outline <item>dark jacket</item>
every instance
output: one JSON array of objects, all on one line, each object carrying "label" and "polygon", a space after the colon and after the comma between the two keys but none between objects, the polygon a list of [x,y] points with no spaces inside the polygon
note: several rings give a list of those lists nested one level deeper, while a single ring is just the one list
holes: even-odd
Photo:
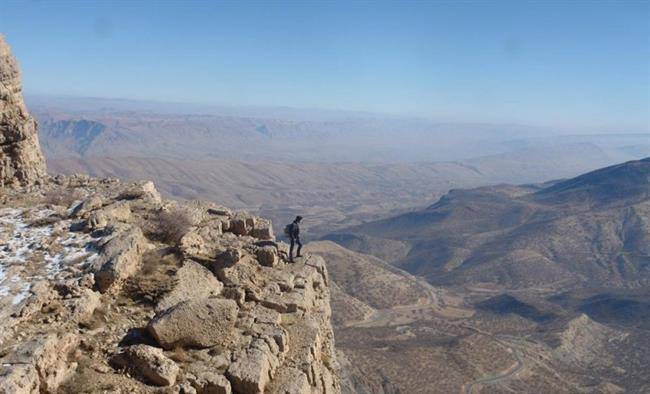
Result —
[{"label": "dark jacket", "polygon": [[299,239],[300,233],[299,223],[295,222],[293,222],[291,228],[290,237],[294,239]]}]

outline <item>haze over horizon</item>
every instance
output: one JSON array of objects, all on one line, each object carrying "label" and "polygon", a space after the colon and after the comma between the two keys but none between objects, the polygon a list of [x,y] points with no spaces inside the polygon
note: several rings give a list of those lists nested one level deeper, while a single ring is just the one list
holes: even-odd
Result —
[{"label": "haze over horizon", "polygon": [[650,132],[649,4],[645,2],[578,2],[555,4],[502,2],[495,4],[438,2],[434,4],[377,2],[371,9],[365,3],[300,4],[276,2],[272,5],[259,2],[209,4],[200,2],[164,2],[141,4],[89,2],[82,5],[73,2],[41,3],[6,2],[0,8],[0,27],[14,47],[24,72],[26,93],[34,94],[86,96],[243,106],[277,106],[330,109],[407,115],[454,122],[518,123],[585,132]]},{"label": "haze over horizon", "polygon": [[0,345],[0,393],[145,393],[323,394],[650,393],[650,215],[649,0],[627,1],[574,0],[284,1],[77,0],[73,1],[0,1]]}]

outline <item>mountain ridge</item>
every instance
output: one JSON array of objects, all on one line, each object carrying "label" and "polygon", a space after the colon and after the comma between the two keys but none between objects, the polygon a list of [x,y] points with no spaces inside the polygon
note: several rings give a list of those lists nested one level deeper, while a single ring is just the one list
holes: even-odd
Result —
[{"label": "mountain ridge", "polygon": [[[414,274],[424,275],[435,284],[494,282],[505,286],[524,287],[538,285],[554,285],[569,286],[571,282],[593,282],[598,285],[629,286],[642,286],[650,281],[650,272],[644,256],[649,254],[645,243],[650,239],[648,216],[650,209],[650,159],[643,159],[609,167],[548,186],[540,190],[538,186],[496,186],[467,190],[452,190],[436,203],[424,209],[338,231],[328,237],[347,246],[345,233],[351,234],[347,239],[357,236],[367,236],[408,243],[409,253],[392,263]],[[621,173],[631,173],[630,177],[620,177]],[[585,193],[595,195],[585,200]],[[576,243],[570,248],[566,247],[569,242]],[[373,250],[358,250],[370,254]]]}]

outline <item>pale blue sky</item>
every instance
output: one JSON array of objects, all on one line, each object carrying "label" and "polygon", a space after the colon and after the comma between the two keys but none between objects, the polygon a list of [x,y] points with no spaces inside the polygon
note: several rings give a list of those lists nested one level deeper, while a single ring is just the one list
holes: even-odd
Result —
[{"label": "pale blue sky", "polygon": [[113,97],[240,105],[278,105],[413,114],[444,120],[526,123],[598,131],[650,131],[650,4],[646,1],[555,1],[361,2],[263,1],[257,2],[7,1],[0,1],[0,32],[5,34],[24,70],[25,90],[29,93]]}]

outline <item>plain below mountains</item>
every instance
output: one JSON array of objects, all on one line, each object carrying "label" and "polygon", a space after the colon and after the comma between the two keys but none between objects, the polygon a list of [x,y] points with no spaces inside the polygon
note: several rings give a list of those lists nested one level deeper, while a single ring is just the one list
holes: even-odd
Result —
[{"label": "plain below mountains", "polygon": [[82,172],[97,176],[113,176],[125,179],[153,179],[164,195],[178,199],[207,199],[261,214],[281,224],[298,214],[306,217],[305,228],[316,238],[334,230],[428,206],[451,188],[468,188],[504,182],[522,183],[574,176],[588,170],[650,154],[650,136],[643,134],[558,135],[552,131],[520,125],[454,124],[427,120],[345,112],[278,109],[235,109],[86,98],[76,100],[72,98],[30,97],[30,107],[38,117],[40,138],[51,172],[68,174]]},{"label": "plain below mountains", "polygon": [[650,283],[650,157],[601,169],[568,180],[539,185],[481,187],[469,190],[452,190],[436,203],[424,209],[356,226],[324,237],[353,250],[378,256],[411,273],[426,277],[430,283],[440,285],[479,285],[488,284],[513,289],[566,289],[576,285],[629,288],[646,288]]}]

